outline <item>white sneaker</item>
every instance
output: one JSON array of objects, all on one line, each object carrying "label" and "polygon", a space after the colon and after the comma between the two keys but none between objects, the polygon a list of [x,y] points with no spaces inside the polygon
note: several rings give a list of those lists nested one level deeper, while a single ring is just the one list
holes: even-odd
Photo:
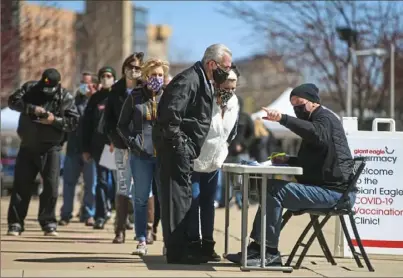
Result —
[{"label": "white sneaker", "polygon": [[131,253],[133,254],[131,255],[134,255],[143,256],[147,254],[148,250],[146,244],[146,242],[140,242],[137,246],[135,251]]}]

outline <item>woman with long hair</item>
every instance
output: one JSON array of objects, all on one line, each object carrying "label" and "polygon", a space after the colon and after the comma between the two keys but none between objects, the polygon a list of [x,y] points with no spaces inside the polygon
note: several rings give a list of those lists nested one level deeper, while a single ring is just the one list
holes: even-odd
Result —
[{"label": "woman with long hair", "polygon": [[[152,139],[152,128],[157,117],[157,106],[160,98],[163,92],[164,77],[168,74],[169,67],[167,62],[157,59],[150,59],[144,63],[141,71],[142,73],[143,86],[134,89],[126,99],[118,122],[117,129],[130,151],[131,157],[130,163],[134,182],[134,192],[135,230],[138,243],[137,247],[133,254],[141,256],[147,254],[147,208],[153,180],[157,178],[156,163],[156,153]],[[129,129],[130,123],[133,128]]]}]

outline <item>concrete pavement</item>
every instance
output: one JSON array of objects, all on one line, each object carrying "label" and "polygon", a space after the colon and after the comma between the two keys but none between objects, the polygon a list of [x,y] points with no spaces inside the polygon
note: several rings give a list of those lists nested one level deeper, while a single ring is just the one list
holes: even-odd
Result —
[{"label": "concrete pavement", "polygon": [[[160,232],[158,241],[149,247],[149,254],[142,258],[130,254],[136,246],[133,231],[127,231],[127,240],[125,244],[118,245],[110,243],[113,237],[113,228],[111,222],[107,224],[105,230],[99,231],[85,226],[77,221],[73,221],[70,225],[58,228],[59,237],[44,237],[36,220],[36,214],[38,210],[38,199],[32,199],[26,223],[26,230],[21,237],[6,236],[7,228],[7,211],[9,198],[1,198],[1,277],[146,277],[251,277],[269,276],[278,277],[287,276],[308,277],[403,277],[403,257],[371,257],[376,273],[370,273],[365,269],[358,269],[353,259],[336,259],[338,266],[332,266],[326,262],[318,245],[314,244],[308,257],[304,260],[303,268],[290,274],[275,272],[258,271],[252,272],[241,272],[238,267],[225,260],[219,263],[211,263],[199,266],[167,265],[161,255],[163,246]],[[309,219],[305,216],[293,218],[282,233],[280,249],[286,257]],[[230,251],[235,252],[240,251],[240,237],[241,233],[240,212],[236,207],[231,207]],[[217,243],[216,249],[219,254],[223,253],[224,247],[224,210],[218,209],[216,213],[216,224],[215,239]],[[334,237],[334,222],[330,222],[324,229],[325,235],[332,250]],[[250,229],[253,220],[256,207],[251,207],[249,211]],[[58,213],[62,202],[60,198],[58,205]]]}]

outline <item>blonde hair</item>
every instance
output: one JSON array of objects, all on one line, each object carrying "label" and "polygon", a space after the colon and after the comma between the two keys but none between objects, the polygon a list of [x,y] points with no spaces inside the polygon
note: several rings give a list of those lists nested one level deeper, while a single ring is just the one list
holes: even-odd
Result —
[{"label": "blonde hair", "polygon": [[169,63],[160,59],[153,58],[149,58],[142,66],[141,73],[142,80],[146,80],[150,72],[154,69],[158,67],[162,67],[164,72],[164,76],[168,76],[169,72]]},{"label": "blonde hair", "polygon": [[269,136],[269,132],[264,125],[263,121],[260,119],[255,119],[254,122],[255,137],[257,138],[261,138],[264,137]]},{"label": "blonde hair", "polygon": [[227,78],[227,81],[237,81],[238,79],[238,77],[235,71],[231,69],[229,72],[229,74]]}]

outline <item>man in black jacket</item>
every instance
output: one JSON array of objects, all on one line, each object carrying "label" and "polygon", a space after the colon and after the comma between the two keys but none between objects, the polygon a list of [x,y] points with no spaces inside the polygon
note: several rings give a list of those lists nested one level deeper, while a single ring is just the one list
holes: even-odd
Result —
[{"label": "man in black jacket", "polygon": [[34,184],[35,177],[40,173],[43,179],[43,191],[40,197],[40,206],[38,216],[38,220],[45,234],[53,236],[57,235],[56,229],[57,225],[55,214],[55,210],[58,193],[60,166],[60,152],[66,133],[74,130],[77,126],[79,116],[72,95],[60,85],[61,77],[57,69],[48,69],[43,72],[41,81],[29,81],[9,97],[9,107],[21,113],[17,131],[21,141],[20,149],[17,157],[14,176],[13,190],[8,212],[8,235],[20,235],[24,230],[24,222],[31,197],[32,190],[28,187]]},{"label": "man in black jacket", "polygon": [[[270,186],[267,196],[266,259],[265,266],[281,265],[281,258],[278,247],[281,226],[282,208],[293,210],[329,208],[334,206],[341,197],[347,186],[348,181],[352,178],[354,164],[342,124],[332,112],[320,106],[320,100],[317,87],[313,84],[302,84],[292,90],[290,97],[297,118],[272,110],[265,109],[268,115],[264,119],[277,122],[291,130],[302,138],[302,143],[297,157],[290,158],[285,156],[274,159],[273,164],[283,164],[287,163],[292,166],[298,166],[303,168],[303,175],[296,177],[297,183],[279,180],[268,181]],[[255,241],[248,246],[248,265],[259,266],[261,262],[260,251],[260,208],[255,217],[251,238]],[[241,263],[241,254],[228,254],[227,259],[236,263]],[[345,204],[353,207],[355,200],[355,191],[350,194],[350,200]]]},{"label": "man in black jacket", "polygon": [[85,162],[82,158],[82,143],[83,129],[82,122],[84,111],[89,99],[95,92],[95,88],[92,76],[89,72],[83,72],[81,83],[76,93],[75,98],[75,103],[80,119],[76,130],[68,133],[67,140],[66,155],[64,160],[63,175],[63,204],[60,210],[60,216],[61,218],[58,224],[62,226],[68,225],[73,215],[74,208],[75,190],[81,174],[83,175],[84,187],[83,205],[80,211],[80,222],[85,222],[85,226],[91,226],[95,223],[93,218],[95,211],[94,201],[95,175],[95,166],[93,162]]},{"label": "man in black jacket", "polygon": [[167,263],[200,263],[200,258],[194,257],[186,236],[188,227],[188,214],[192,201],[192,186],[190,178],[193,160],[199,156],[201,148],[209,131],[211,120],[214,91],[214,86],[223,83],[226,79],[231,68],[232,54],[228,48],[221,44],[214,44],[206,49],[202,62],[197,62],[193,66],[179,74],[168,84],[160,100],[157,115],[157,120],[153,130],[153,141],[157,150],[158,166],[160,171],[159,194],[164,241],[166,249]]}]

